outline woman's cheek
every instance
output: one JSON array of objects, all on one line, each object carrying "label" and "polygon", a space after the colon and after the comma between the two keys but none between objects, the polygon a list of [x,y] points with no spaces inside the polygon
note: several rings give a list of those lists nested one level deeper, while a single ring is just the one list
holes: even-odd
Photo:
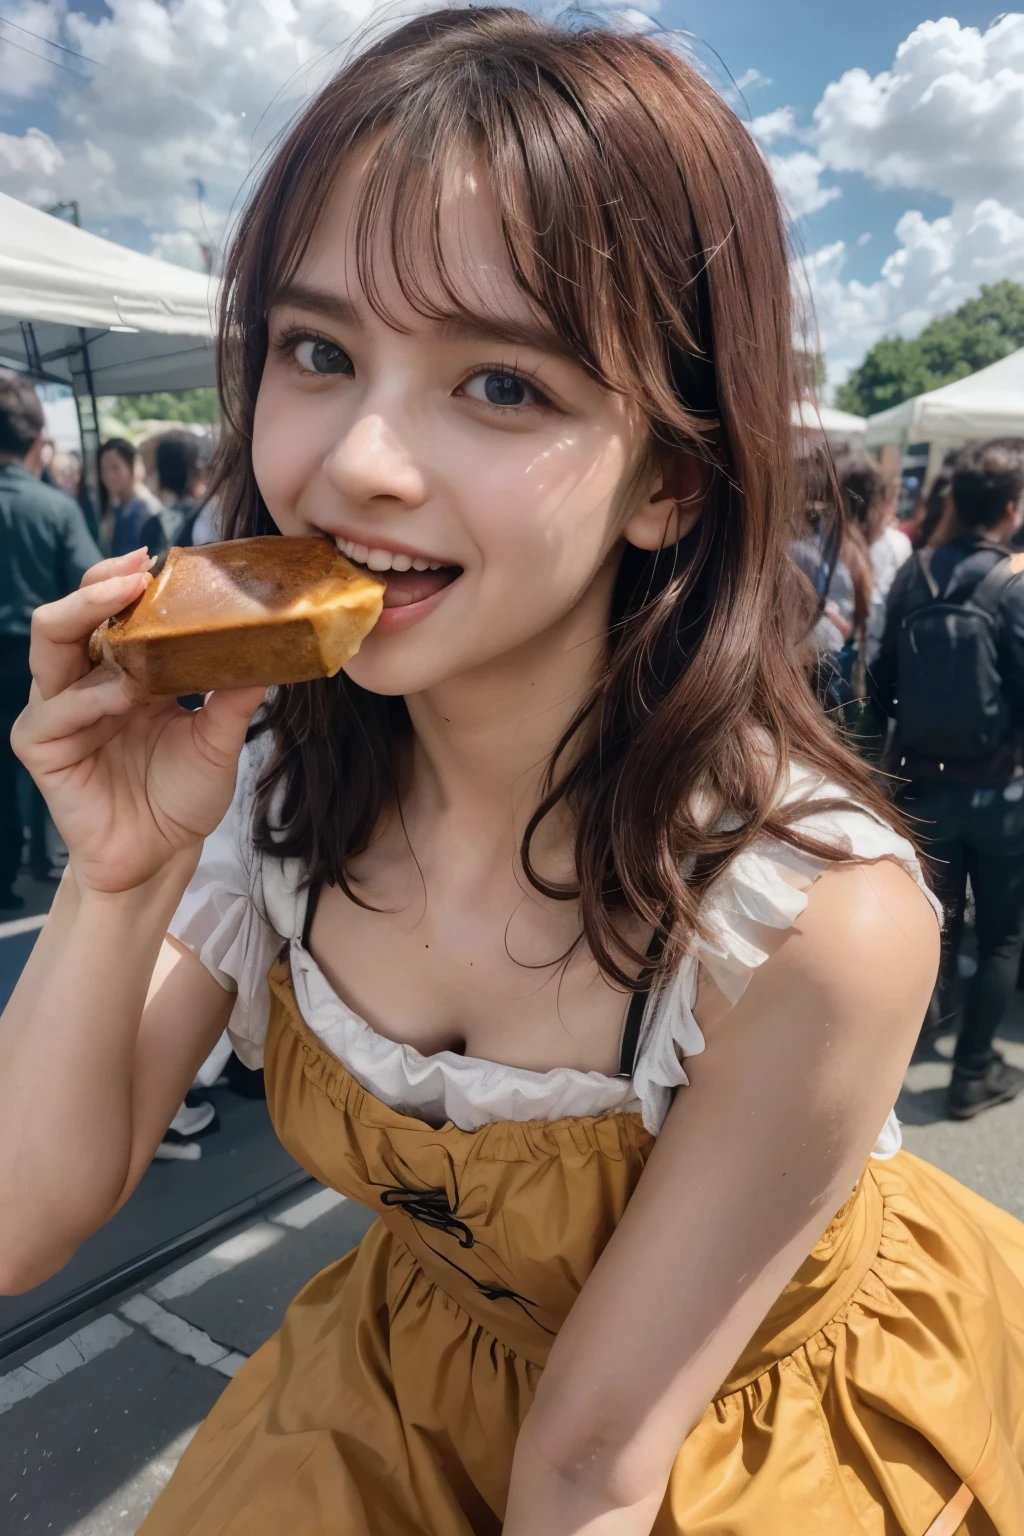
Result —
[{"label": "woman's cheek", "polygon": [[287,533],[301,531],[290,525],[296,518],[296,508],[308,475],[306,456],[302,451],[301,424],[291,420],[292,413],[269,398],[265,400],[261,391],[254,419],[252,457],[254,475],[264,501],[281,531]]}]

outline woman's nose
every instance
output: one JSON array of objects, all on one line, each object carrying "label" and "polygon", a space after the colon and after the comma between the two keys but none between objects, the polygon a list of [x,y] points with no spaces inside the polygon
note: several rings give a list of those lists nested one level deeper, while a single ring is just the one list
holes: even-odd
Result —
[{"label": "woman's nose", "polygon": [[368,413],[359,417],[330,451],[324,461],[324,471],[331,484],[350,502],[363,504],[375,501],[399,502],[411,508],[420,505],[427,496],[423,472],[408,448],[381,415]]}]

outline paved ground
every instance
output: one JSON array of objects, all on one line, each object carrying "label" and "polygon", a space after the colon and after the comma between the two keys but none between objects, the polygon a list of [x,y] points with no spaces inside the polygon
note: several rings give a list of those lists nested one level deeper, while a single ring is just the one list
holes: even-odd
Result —
[{"label": "paved ground", "polygon": [[[945,1088],[949,1079],[953,1037],[947,1034],[918,1052],[909,1069],[896,1110],[903,1124],[904,1144],[914,1153],[934,1163],[986,1197],[1024,1220],[1024,1098],[988,1111],[969,1122],[952,1122],[945,1118]],[[1024,1069],[1024,993],[1019,992],[997,1043],[1014,1064]]]},{"label": "paved ground", "polygon": [[306,1279],[350,1249],[369,1225],[370,1213],[312,1184],[303,1192],[149,1282],[143,1291],[121,1297],[76,1322],[74,1334],[58,1333],[3,1361],[0,1379],[0,1529],[5,1535],[126,1536],[135,1531],[197,1426],[240,1363],[277,1327],[285,1307]]}]

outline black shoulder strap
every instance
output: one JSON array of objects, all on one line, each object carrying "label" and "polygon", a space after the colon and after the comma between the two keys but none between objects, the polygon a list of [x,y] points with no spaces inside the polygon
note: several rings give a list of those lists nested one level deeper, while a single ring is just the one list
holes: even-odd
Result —
[{"label": "black shoulder strap", "polygon": [[301,941],[304,950],[309,951],[309,942],[314,918],[324,882],[322,876],[310,883],[307,892],[306,909],[304,919]]},{"label": "black shoulder strap", "polygon": [[[650,994],[650,985],[632,994],[627,1011],[621,1040],[619,1070],[616,1076],[623,1078],[632,1078],[636,1060],[644,1017]],[[647,966],[643,974],[648,975],[660,957],[664,944],[664,932],[660,926],[655,931],[647,952]]]},{"label": "black shoulder strap", "polygon": [[1007,555],[998,561],[977,586],[969,598],[970,603],[991,615],[995,614],[1006,591],[1015,578],[1024,570],[1024,554]]}]

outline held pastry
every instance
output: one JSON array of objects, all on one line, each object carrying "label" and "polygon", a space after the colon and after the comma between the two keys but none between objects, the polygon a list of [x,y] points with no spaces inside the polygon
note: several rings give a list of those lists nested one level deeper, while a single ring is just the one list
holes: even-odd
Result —
[{"label": "held pastry", "polygon": [[282,685],[333,676],[355,652],[382,612],[384,583],[349,563],[327,539],[267,536],[170,550],[162,568],[135,603],[100,626],[90,639],[90,659],[114,663],[131,679],[139,699],[150,700],[240,687]]}]

